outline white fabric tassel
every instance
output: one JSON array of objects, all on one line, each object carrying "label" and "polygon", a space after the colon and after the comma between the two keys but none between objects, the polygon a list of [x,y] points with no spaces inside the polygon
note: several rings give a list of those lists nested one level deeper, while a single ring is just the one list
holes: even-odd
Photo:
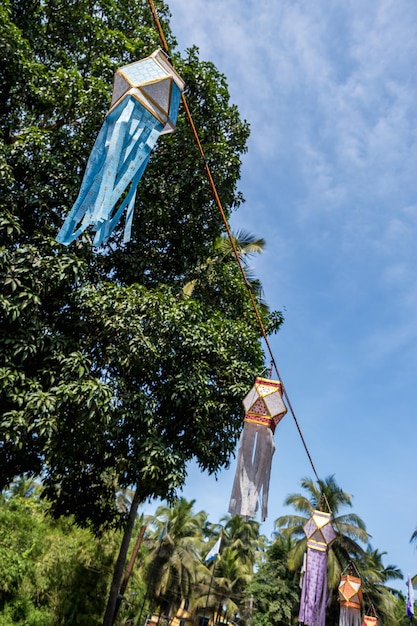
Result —
[{"label": "white fabric tassel", "polygon": [[339,626],[361,626],[361,611],[355,608],[346,606],[341,606],[340,611]]},{"label": "white fabric tassel", "polygon": [[246,519],[255,516],[257,510],[260,497],[262,498],[261,509],[261,517],[264,522],[267,516],[268,496],[272,459],[275,449],[274,439],[272,429],[263,425],[246,421],[239,440],[237,466],[228,512],[232,515],[239,515]]}]

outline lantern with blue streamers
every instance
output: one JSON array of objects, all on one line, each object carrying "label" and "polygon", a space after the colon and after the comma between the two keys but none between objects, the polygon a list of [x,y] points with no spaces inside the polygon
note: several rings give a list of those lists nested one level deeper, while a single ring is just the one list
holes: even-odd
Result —
[{"label": "lantern with blue streamers", "polygon": [[133,212],[137,186],[148,162],[152,150],[160,134],[174,132],[184,83],[162,51],[158,50],[149,57],[118,69],[115,75],[111,106],[90,155],[78,197],[57,236],[57,241],[65,245],[69,244],[91,226],[95,233],[93,245],[98,246],[106,242],[118,223],[122,215],[126,211],[124,242],[130,241]]}]

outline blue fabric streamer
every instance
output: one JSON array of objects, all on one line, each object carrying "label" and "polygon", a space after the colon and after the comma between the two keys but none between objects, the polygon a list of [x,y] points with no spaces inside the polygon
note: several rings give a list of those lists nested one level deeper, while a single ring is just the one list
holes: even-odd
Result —
[{"label": "blue fabric streamer", "polygon": [[174,131],[184,82],[175,71],[167,57],[160,49],[148,57],[118,69],[115,74],[111,107],[94,145],[88,161],[78,197],[57,236],[57,241],[65,245],[69,244],[91,226],[95,233],[93,245],[100,246],[106,242],[116,227],[122,215],[126,210],[126,220],[124,232],[124,242],[130,241],[133,213],[137,187],[160,133],[170,133]]},{"label": "blue fabric streamer", "polygon": [[[129,241],[137,186],[149,160],[150,155],[164,126],[131,95],[122,100],[108,115],[97,138],[89,158],[79,194],[77,199],[58,234],[57,241],[65,245],[71,244],[87,227],[91,226],[95,232],[93,245],[98,246],[106,242],[116,226],[127,207],[127,214],[123,241]],[[116,209],[119,198],[128,189],[127,193],[120,206]]]}]

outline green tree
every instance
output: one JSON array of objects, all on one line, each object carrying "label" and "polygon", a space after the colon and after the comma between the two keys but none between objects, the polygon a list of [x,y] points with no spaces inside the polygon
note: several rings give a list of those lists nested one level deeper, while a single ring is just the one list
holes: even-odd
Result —
[{"label": "green tree", "polygon": [[188,599],[192,596],[205,533],[207,526],[207,513],[203,511],[195,513],[193,509],[195,501],[189,501],[181,498],[171,507],[163,505],[158,508],[154,517],[149,518],[153,528],[149,536],[148,542],[147,573],[146,578],[149,591],[150,605],[154,607],[159,606],[159,611],[170,617],[178,608],[182,599]]},{"label": "green tree", "polygon": [[[245,601],[245,589],[252,576],[260,555],[266,544],[266,538],[260,534],[260,524],[253,520],[247,521],[238,516],[226,516],[221,520],[222,524],[212,529],[213,538],[210,543],[221,537],[221,546],[220,553],[212,563],[207,564],[203,563],[198,570],[197,584],[194,593],[194,607],[204,611],[217,612],[219,618],[225,619],[230,618],[237,619],[236,615],[244,613]],[[206,549],[203,559],[210,550]]]},{"label": "green tree", "polygon": [[383,563],[383,557],[387,554],[368,545],[366,551],[358,560],[355,564],[362,580],[365,604],[369,607],[372,604],[378,616],[382,619],[384,624],[391,625],[398,624],[397,616],[398,604],[401,600],[401,595],[396,589],[389,586],[389,582],[395,580],[403,579],[403,573],[394,565],[390,564],[386,566]]},{"label": "green tree", "polygon": [[226,551],[233,551],[242,564],[248,564],[251,568],[252,573],[260,553],[262,553],[266,545],[266,537],[260,534],[260,523],[254,520],[246,520],[239,516],[228,516],[222,517],[223,528],[222,535],[223,553]]},{"label": "green tree", "polygon": [[212,282],[216,280],[217,268],[222,264],[229,261],[235,257],[234,250],[235,249],[240,262],[244,268],[248,279],[248,284],[252,286],[254,290],[259,292],[261,287],[259,281],[248,275],[248,268],[247,261],[250,256],[264,252],[265,241],[251,234],[244,231],[239,231],[232,235],[232,242],[226,234],[218,237],[213,246],[213,254],[209,257],[199,266],[195,270],[196,277],[184,286],[183,291],[185,295],[191,296],[199,283]]},{"label": "green tree", "polygon": [[288,556],[293,547],[293,540],[281,534],[277,534],[276,538],[266,551],[265,557],[253,577],[246,590],[246,617],[247,623],[251,622],[255,626],[291,626],[294,622],[298,613],[300,591],[298,581],[298,574],[288,568]]},{"label": "green tree", "polygon": [[215,564],[215,573],[213,583],[213,595],[216,599],[217,606],[212,607],[223,613],[225,621],[232,619],[236,620],[238,615],[242,610],[244,606],[245,591],[248,584],[252,578],[253,571],[250,564],[239,559],[239,552],[235,549],[227,549],[222,552],[221,556]]},{"label": "green tree", "polygon": [[105,533],[101,539],[95,538],[90,530],[78,528],[71,523],[71,519],[55,521],[46,515],[46,503],[35,493],[13,494],[11,489],[0,501],[0,566],[2,574],[0,585],[0,626],[15,624],[30,624],[34,626],[59,626],[69,624],[96,626],[100,623],[107,592],[107,587],[112,571],[112,565],[120,533],[113,531]]},{"label": "green tree", "polygon": [[[73,514],[76,522],[100,531],[117,521],[128,528],[116,568],[113,597],[120,577],[139,502],[153,496],[172,497],[185,479],[187,462],[194,456],[202,469],[213,473],[227,464],[241,428],[241,399],[264,364],[258,329],[236,263],[223,263],[211,285],[191,298],[183,298],[182,290],[194,271],[210,254],[223,228],[195,144],[184,115],[180,114],[176,134],[161,139],[139,188],[131,243],[122,244],[122,227],[102,250],[93,252],[89,233],[66,249],[55,242],[55,235],[78,193],[81,175],[109,104],[114,69],[145,56],[159,46],[146,0],[100,0],[92,5],[88,0],[7,0],[1,5],[0,108],[0,254],[2,327],[0,333],[0,399],[3,412],[0,427],[0,486],[4,487],[17,475],[41,476],[53,516]],[[227,216],[242,201],[237,185],[249,127],[230,103],[226,80],[211,63],[200,61],[195,48],[182,57],[174,53],[174,64],[187,83],[186,94]],[[129,513],[118,512],[115,492],[132,487],[136,490]],[[167,7],[160,2],[158,8],[169,44],[175,43],[169,29]]]}]

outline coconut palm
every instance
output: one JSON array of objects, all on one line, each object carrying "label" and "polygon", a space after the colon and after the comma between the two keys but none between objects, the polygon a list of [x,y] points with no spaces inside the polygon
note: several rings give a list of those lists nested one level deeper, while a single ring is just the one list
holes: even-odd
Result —
[{"label": "coconut palm", "polygon": [[190,281],[184,286],[183,291],[184,295],[191,296],[198,282],[204,275],[209,282],[215,278],[218,266],[235,258],[235,250],[242,265],[245,271],[247,282],[253,292],[264,305],[262,298],[262,289],[260,281],[254,277],[251,270],[248,265],[248,261],[251,256],[262,253],[265,247],[265,240],[261,238],[257,238],[253,235],[243,230],[238,230],[232,236],[232,243],[228,236],[224,235],[218,238],[215,243],[212,256],[206,259],[196,270],[197,277]]},{"label": "coconut palm", "polygon": [[41,488],[41,484],[34,479],[29,477],[25,475],[20,476],[16,477],[5,492],[6,498],[15,497],[30,498],[36,494],[40,494]]},{"label": "coconut palm", "polygon": [[195,588],[193,604],[195,608],[212,613],[216,612],[218,618],[227,619],[237,614],[241,614],[244,608],[246,587],[253,575],[255,565],[266,544],[266,538],[259,534],[260,524],[252,520],[247,521],[238,516],[225,516],[221,521],[224,526],[219,525],[215,531],[215,537],[222,536],[220,553],[214,562],[208,565],[202,563],[198,570],[198,584]]},{"label": "coconut palm", "polygon": [[235,551],[239,560],[244,564],[248,563],[253,568],[258,559],[259,554],[265,549],[267,541],[266,537],[260,534],[260,523],[253,520],[246,520],[237,515],[235,516],[224,516],[221,521],[224,525],[222,534],[223,540],[223,550]]},{"label": "coconut palm", "polygon": [[242,606],[244,599],[244,593],[247,585],[251,580],[253,572],[253,568],[249,562],[243,563],[240,559],[237,550],[231,549],[224,551],[221,556],[217,565],[214,583],[214,588],[218,606],[224,607],[224,611],[225,617],[231,617],[239,612]]},{"label": "coconut palm", "polygon": [[193,603],[195,610],[202,610],[211,614],[217,612],[219,617],[220,613],[225,621],[238,613],[243,606],[245,595],[245,590],[253,575],[253,568],[250,562],[243,563],[236,549],[225,548],[215,560],[212,565],[203,570],[204,564],[199,570],[199,583],[196,587]]},{"label": "coconut palm", "polygon": [[417,527],[412,534],[410,539],[410,543],[417,543]]},{"label": "coconut palm", "polygon": [[395,611],[399,594],[398,590],[387,585],[391,580],[403,579],[403,574],[396,566],[392,564],[385,566],[382,561],[386,552],[380,552],[369,545],[362,556],[355,563],[357,572],[362,581],[365,605],[368,609],[371,604],[374,608],[376,613],[381,617],[384,624],[397,623]]},{"label": "coconut palm", "polygon": [[189,501],[181,498],[171,507],[163,505],[158,508],[154,516],[146,519],[153,529],[149,534],[147,541],[149,552],[147,563],[147,581],[149,592],[149,597],[169,615],[179,606],[182,598],[190,598],[196,578],[196,573],[205,534],[205,530],[208,526],[207,515],[204,511],[194,513],[193,508],[195,500]]},{"label": "coconut palm", "polygon": [[288,555],[293,546],[294,540],[290,537],[285,537],[279,533],[272,544],[268,546],[264,559],[257,570],[245,592],[247,603],[243,617],[246,617],[246,623],[251,623],[255,626],[290,626],[296,623],[296,616],[298,612],[300,591],[297,573],[289,570],[287,565]]},{"label": "coconut palm", "polygon": [[295,570],[301,567],[306,547],[306,540],[303,528],[310,517],[312,511],[322,508],[332,513],[334,530],[337,538],[330,547],[328,558],[328,583],[330,588],[336,588],[339,583],[341,574],[351,560],[364,555],[364,549],[360,543],[367,544],[369,536],[364,522],[360,517],[353,513],[343,514],[339,513],[342,508],[352,506],[352,496],[344,491],[337,485],[334,476],[329,476],[318,484],[309,478],[302,478],[301,483],[302,488],[306,491],[306,495],[297,493],[292,494],[287,497],[284,503],[293,506],[300,515],[288,515],[278,518],[275,523],[275,528],[283,534],[297,539],[294,547],[289,554],[289,567]]}]

